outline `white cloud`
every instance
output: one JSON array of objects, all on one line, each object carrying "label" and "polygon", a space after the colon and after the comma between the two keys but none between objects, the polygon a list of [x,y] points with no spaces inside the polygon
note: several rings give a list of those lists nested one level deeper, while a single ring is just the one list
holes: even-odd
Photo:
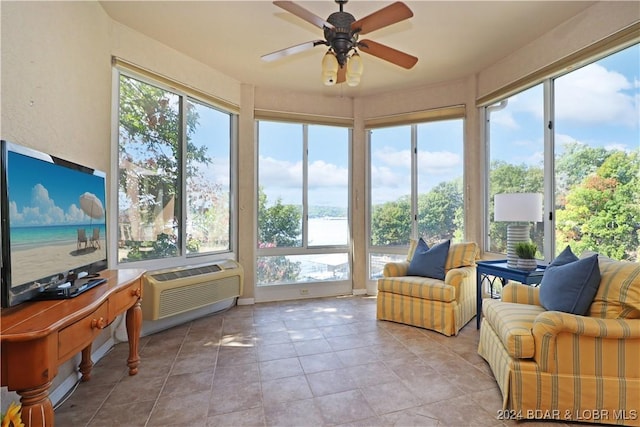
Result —
[{"label": "white cloud", "polygon": [[326,187],[346,187],[348,184],[348,170],[344,168],[341,168],[334,164],[325,162],[320,160],[309,163],[309,187],[315,188]]},{"label": "white cloud", "polygon": [[49,198],[48,190],[41,184],[36,184],[31,191],[30,205],[23,208],[22,212],[18,211],[17,206],[14,201],[10,203],[12,225],[48,225],[64,223],[66,218],[63,209],[57,206],[53,200]]},{"label": "white cloud", "polygon": [[401,167],[405,168],[410,169],[411,165],[411,150],[397,150],[391,147],[386,146],[381,149],[377,150],[373,153],[373,157],[379,161],[382,164],[393,167]]},{"label": "white cloud", "polygon": [[637,87],[637,82],[631,82],[623,75],[615,71],[611,71],[598,64],[590,64],[566,75],[556,80],[555,107],[557,119],[593,125],[598,123],[617,124],[632,127],[637,127],[639,118],[638,101],[638,94],[630,95],[624,92]]},{"label": "white cloud", "polygon": [[423,151],[418,153],[418,171],[421,173],[438,174],[442,174],[460,170],[462,166],[462,158],[457,154],[445,151],[435,152]]},{"label": "white cloud", "polygon": [[300,188],[302,177],[302,163],[300,162],[293,163],[276,159],[269,157],[260,157],[259,164],[259,169],[260,185],[266,187],[295,187]]},{"label": "white cloud", "polygon": [[399,174],[392,169],[386,166],[379,166],[371,165],[371,179],[373,188],[389,187],[394,188],[398,188],[402,187],[406,185],[406,174]]}]

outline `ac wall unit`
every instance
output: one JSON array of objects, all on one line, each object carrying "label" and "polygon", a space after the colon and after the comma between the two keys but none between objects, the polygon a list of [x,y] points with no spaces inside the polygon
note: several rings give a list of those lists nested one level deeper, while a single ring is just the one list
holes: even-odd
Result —
[{"label": "ac wall unit", "polygon": [[243,286],[243,269],[240,264],[232,260],[218,263],[147,272],[143,277],[143,289],[142,311],[144,320],[158,320],[184,313],[241,295]]}]

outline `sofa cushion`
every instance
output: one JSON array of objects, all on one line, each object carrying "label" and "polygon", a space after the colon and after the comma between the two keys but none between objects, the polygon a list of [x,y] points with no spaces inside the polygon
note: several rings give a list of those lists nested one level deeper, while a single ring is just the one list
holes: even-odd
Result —
[{"label": "sofa cushion", "polygon": [[378,279],[378,291],[404,295],[422,299],[446,302],[450,302],[455,300],[455,287],[447,285],[441,280],[417,276],[405,276],[403,277],[388,277]]},{"label": "sofa cushion", "polygon": [[407,274],[411,276],[421,276],[444,280],[445,276],[445,264],[449,250],[450,244],[450,240],[437,244],[430,249],[421,237],[408,267]]},{"label": "sofa cushion", "polygon": [[600,284],[600,273],[597,254],[587,258],[571,261],[572,257],[566,256],[561,261],[555,260],[545,270],[540,286],[540,304],[548,310],[559,311],[581,315],[587,313]]},{"label": "sofa cushion", "polygon": [[589,316],[604,318],[613,318],[640,319],[640,264],[636,262],[622,261],[618,261],[599,255],[599,264],[601,279],[598,289],[589,310]]},{"label": "sofa cushion", "polygon": [[[546,310],[541,306],[503,302],[498,300],[486,299],[483,302],[483,313],[485,317],[484,322],[488,323],[500,339],[508,353],[511,357],[523,359],[533,357],[535,350],[535,343],[532,331],[534,321],[539,314]],[[483,322],[483,327],[487,327]]]}]

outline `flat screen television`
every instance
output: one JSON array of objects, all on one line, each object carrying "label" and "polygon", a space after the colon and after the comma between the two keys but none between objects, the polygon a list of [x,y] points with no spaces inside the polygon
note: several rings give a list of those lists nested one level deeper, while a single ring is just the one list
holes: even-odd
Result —
[{"label": "flat screen television", "polygon": [[1,297],[2,307],[10,307],[40,296],[53,287],[68,286],[69,281],[87,276],[94,276],[107,267],[106,175],[102,172],[6,141],[1,141],[0,234],[2,252]]}]

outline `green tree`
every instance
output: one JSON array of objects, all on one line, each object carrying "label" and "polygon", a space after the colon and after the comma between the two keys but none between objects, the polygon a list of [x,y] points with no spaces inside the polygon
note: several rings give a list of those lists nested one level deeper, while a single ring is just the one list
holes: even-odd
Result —
[{"label": "green tree", "polygon": [[575,141],[563,145],[563,153],[555,160],[555,176],[557,196],[564,197],[572,187],[580,183],[589,175],[595,172],[604,162],[609,155],[606,149],[599,147],[590,147]]},{"label": "green tree", "polygon": [[[581,253],[586,250],[595,251],[616,259],[637,260],[640,237],[640,157],[638,151],[628,153],[617,151],[607,151],[607,156],[595,171],[583,177],[581,181],[572,187],[566,195],[566,202],[556,213],[556,242],[559,249],[570,244],[574,252]],[[594,152],[588,146],[583,151]]]},{"label": "green tree", "polygon": [[[185,179],[187,184],[187,195],[198,194],[202,206],[212,206],[220,197],[220,187],[209,183],[203,178],[202,170],[214,160],[208,155],[206,146],[196,146],[192,141],[192,137],[198,126],[200,117],[197,111],[190,102],[186,102],[186,169],[181,171],[182,152],[181,148],[182,122],[179,105],[179,96],[170,92],[123,75],[120,79],[119,120],[119,195],[120,215],[130,215],[126,220],[137,227],[158,223],[154,230],[163,229],[166,219],[160,215],[170,203],[174,202],[174,219],[176,223],[182,211],[179,194],[181,188],[180,179]],[[174,256],[177,252],[179,245],[175,245],[175,251],[163,251],[157,256]],[[178,235],[172,232],[172,238],[177,239]]]},{"label": "green tree", "polygon": [[418,235],[423,236],[429,245],[435,244],[443,240],[449,239],[462,238],[462,236],[457,236],[453,233],[457,231],[461,234],[463,226],[463,203],[462,180],[457,178],[456,180],[440,183],[427,193],[418,195]]},{"label": "green tree", "polygon": [[258,238],[260,243],[272,243],[279,247],[292,247],[301,245],[301,221],[302,215],[300,209],[293,205],[284,205],[280,198],[271,206],[267,206],[267,197],[262,187],[259,188],[258,203]]},{"label": "green tree", "polygon": [[[274,205],[268,207],[268,200],[264,189],[260,187],[258,193],[258,248],[289,247],[299,246],[301,242],[301,214],[300,209],[292,205],[283,205],[279,198]],[[301,270],[300,263],[291,261],[285,256],[266,256],[257,258],[257,279],[259,284],[268,284],[294,282],[298,279]]]},{"label": "green tree", "polygon": [[387,202],[381,205],[377,205],[373,209],[371,223],[371,239],[372,245],[406,245],[409,241],[411,234],[411,204],[408,196],[404,196],[393,202]]}]

